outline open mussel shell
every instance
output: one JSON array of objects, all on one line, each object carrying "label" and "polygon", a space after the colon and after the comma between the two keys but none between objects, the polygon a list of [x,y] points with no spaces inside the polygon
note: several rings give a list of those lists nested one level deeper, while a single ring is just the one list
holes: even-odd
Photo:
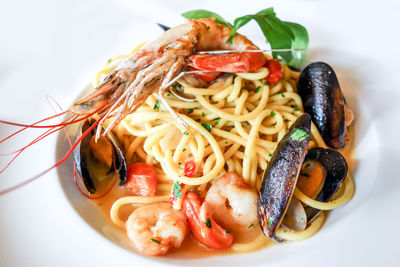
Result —
[{"label": "open mussel shell", "polygon": [[284,217],[282,221],[282,225],[283,225],[290,230],[295,231],[300,231],[305,229],[307,225],[307,215],[305,210],[302,204],[296,197],[292,197],[292,198],[289,205]]},{"label": "open mussel shell", "polygon": [[[345,159],[340,152],[330,149],[318,148],[314,148],[309,150],[306,156],[305,161],[315,161],[319,163],[324,170],[324,174],[325,174],[323,186],[321,190],[315,199],[316,200],[322,202],[329,202],[339,189],[343,183],[347,175],[348,169],[347,163]],[[312,222],[313,219],[319,214],[320,210],[309,207],[307,207],[306,211],[308,223]]]},{"label": "open mussel shell", "polygon": [[345,129],[345,113],[344,109],[345,101],[344,97],[341,91],[337,77],[333,69],[327,64],[323,62],[316,62],[308,65],[301,73],[298,82],[298,93],[302,99],[305,112],[311,115],[313,121],[327,145],[334,148],[340,148],[344,146]]},{"label": "open mussel shell", "polygon": [[[94,128],[84,137],[74,151],[74,161],[76,165],[77,171],[82,180],[85,187],[90,194],[98,193],[98,189],[108,185],[111,179],[115,178],[115,172],[118,175],[121,187],[126,182],[127,176],[127,169],[126,162],[123,151],[115,137],[112,133],[106,134],[101,141],[105,144],[106,150],[108,149],[110,153],[103,153],[99,151],[102,155],[106,155],[108,158],[104,159],[110,163],[106,164],[94,156],[93,145],[91,148],[91,142],[94,142],[95,130]],[[76,139],[77,139],[91,127],[92,123],[90,119],[86,120],[80,125]],[[100,149],[102,146],[94,146]]]},{"label": "open mussel shell", "polygon": [[262,183],[257,202],[257,207],[259,223],[264,233],[267,237],[274,237],[275,231],[282,221],[292,197],[301,168],[306,154],[310,136],[311,118],[309,114],[303,114],[292,124],[287,133],[280,141],[272,157],[264,174]]}]

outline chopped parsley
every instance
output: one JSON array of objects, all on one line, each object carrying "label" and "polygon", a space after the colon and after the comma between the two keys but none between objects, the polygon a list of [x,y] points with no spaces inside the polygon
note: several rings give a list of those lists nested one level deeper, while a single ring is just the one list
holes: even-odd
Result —
[{"label": "chopped parsley", "polygon": [[293,108],[296,106],[293,104],[291,105],[289,106]]},{"label": "chopped parsley", "polygon": [[227,234],[232,234],[227,230],[225,230],[226,235]]},{"label": "chopped parsley", "polygon": [[297,128],[297,130],[296,128],[292,134],[291,134],[290,138],[291,138],[298,141],[302,141],[309,137],[309,134],[302,130]]},{"label": "chopped parsley", "polygon": [[206,218],[206,220],[204,222],[208,228],[211,228],[211,222],[210,218]]},{"label": "chopped parsley", "polygon": [[205,113],[203,111],[202,113],[202,117],[205,117]]},{"label": "chopped parsley", "polygon": [[160,244],[161,242],[159,240],[151,238],[151,241],[156,242],[154,243]]},{"label": "chopped parsley", "polygon": [[158,162],[156,158],[154,157],[153,156],[153,161],[156,162]]},{"label": "chopped parsley", "polygon": [[153,108],[155,110],[159,110],[161,102],[162,101],[157,100]]},{"label": "chopped parsley", "polygon": [[277,114],[273,111],[270,112],[271,117],[273,117]]},{"label": "chopped parsley", "polygon": [[182,189],[181,184],[177,181],[175,181],[173,187],[173,193],[176,199],[180,198],[181,196],[182,198],[182,191],[181,191]]},{"label": "chopped parsley", "polygon": [[225,141],[225,144],[228,144],[228,141]]},{"label": "chopped parsley", "polygon": [[214,119],[215,121],[215,125],[218,125],[219,121],[220,123],[221,118],[218,117]]},{"label": "chopped parsley", "polygon": [[197,122],[200,122],[202,120],[199,118],[194,120]]},{"label": "chopped parsley", "polygon": [[292,113],[294,116],[294,113],[300,111],[298,108],[294,108],[296,109],[293,109]]},{"label": "chopped parsley", "polygon": [[282,96],[280,97],[285,97],[285,94],[283,93],[279,94]]},{"label": "chopped parsley", "polygon": [[187,112],[189,114],[193,113],[194,109],[193,111],[193,108],[189,108]]},{"label": "chopped parsley", "polygon": [[185,130],[183,134],[185,135],[189,135],[190,134],[186,131]]},{"label": "chopped parsley", "polygon": [[252,223],[247,227],[250,228],[254,226],[254,223]]},{"label": "chopped parsley", "polygon": [[113,62],[112,61],[112,59],[110,59],[106,62],[109,63]]},{"label": "chopped parsley", "polygon": [[212,125],[209,123],[203,123],[201,124],[207,131],[211,132],[212,128]]},{"label": "chopped parsley", "polygon": [[255,90],[256,94],[257,93],[260,91],[261,87],[262,86],[258,86]]},{"label": "chopped parsley", "polygon": [[186,148],[185,148],[181,151],[184,152],[186,151]]},{"label": "chopped parsley", "polygon": [[306,163],[305,167],[308,168],[312,165],[310,163]]},{"label": "chopped parsley", "polygon": [[268,86],[270,84],[268,82],[264,81],[264,86]]},{"label": "chopped parsley", "polygon": [[272,157],[272,154],[269,154],[269,157]]},{"label": "chopped parsley", "polygon": [[269,219],[268,222],[268,227],[271,227],[272,223],[273,223],[271,219]]}]

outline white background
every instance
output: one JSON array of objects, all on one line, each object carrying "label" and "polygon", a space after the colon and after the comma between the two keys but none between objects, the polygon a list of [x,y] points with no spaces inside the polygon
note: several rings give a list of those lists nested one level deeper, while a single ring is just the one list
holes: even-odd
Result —
[{"label": "white background", "polygon": [[[307,27],[310,37],[309,60],[324,60],[334,66],[346,87],[350,88],[346,93],[357,112],[359,126],[356,155],[359,167],[355,174],[357,192],[352,202],[333,214],[322,231],[312,239],[302,243],[279,246],[254,254],[206,259],[202,261],[173,261],[169,259],[147,259],[122,249],[93,230],[77,213],[65,196],[55,170],[36,181],[16,191],[0,197],[0,266],[122,266],[164,264],[221,265],[248,264],[277,266],[398,266],[400,228],[399,223],[400,185],[399,172],[400,158],[399,137],[400,87],[398,82],[400,5],[394,1],[203,1],[98,1],[2,0],[0,7],[0,119],[24,123],[31,123],[54,113],[44,98],[47,94],[53,97],[66,109],[91,80],[98,69],[112,56],[128,52],[139,42],[151,39],[161,33],[155,22],[171,25],[182,23],[181,12],[202,7],[217,12],[230,21],[239,16],[273,6],[279,17],[285,20],[298,22]],[[31,148],[0,176],[0,188],[3,189],[31,177],[55,163],[56,135]],[[0,145],[0,153],[5,153],[16,149],[33,138],[37,132],[32,131]],[[262,40],[259,29],[253,24],[239,31],[251,38]],[[17,128],[0,125],[0,139],[6,136]],[[0,166],[4,167],[7,158],[0,156]]]}]

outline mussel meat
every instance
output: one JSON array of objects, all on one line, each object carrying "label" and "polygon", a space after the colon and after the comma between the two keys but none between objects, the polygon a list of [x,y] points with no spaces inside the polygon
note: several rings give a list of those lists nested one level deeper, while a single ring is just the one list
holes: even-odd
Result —
[{"label": "mussel meat", "polygon": [[344,108],[345,100],[340,88],[337,77],[333,69],[327,64],[323,62],[316,62],[310,64],[302,71],[298,81],[298,93],[302,99],[305,112],[311,115],[312,120],[318,129],[327,145],[334,148],[342,148],[344,145],[344,141],[346,129],[345,112]]},{"label": "mussel meat", "polygon": [[[322,171],[322,176],[320,189],[313,193],[308,194],[314,195],[314,199],[321,202],[329,202],[339,189],[343,183],[347,175],[348,168],[347,163],[345,159],[341,154],[341,153],[331,149],[318,148],[314,148],[309,150],[306,156],[304,165],[302,170],[305,170],[305,174],[307,174],[307,169],[318,168],[315,164],[319,164]],[[309,224],[318,214],[320,210],[309,207],[306,207],[307,220]],[[302,176],[299,181],[299,185],[300,185],[303,180],[307,180],[311,178],[306,176]],[[299,186],[300,191],[302,188]]]},{"label": "mussel meat", "polygon": [[[125,184],[127,179],[127,166],[123,151],[114,135],[111,133],[101,137],[96,142],[95,137],[95,129],[94,129],[84,137],[74,151],[74,161],[77,167],[77,171],[81,178],[85,187],[90,194],[95,194],[98,190],[99,187],[103,187],[109,184],[110,180],[115,177],[115,173],[119,176],[120,184],[121,186]],[[92,124],[91,120],[89,119],[83,122],[79,128],[77,138],[79,138]]]},{"label": "mussel meat", "polygon": [[275,231],[282,221],[292,197],[302,164],[306,155],[310,136],[311,118],[309,114],[303,114],[292,124],[287,133],[281,140],[278,145],[264,174],[257,204],[259,223],[264,233],[267,237],[274,237]]}]

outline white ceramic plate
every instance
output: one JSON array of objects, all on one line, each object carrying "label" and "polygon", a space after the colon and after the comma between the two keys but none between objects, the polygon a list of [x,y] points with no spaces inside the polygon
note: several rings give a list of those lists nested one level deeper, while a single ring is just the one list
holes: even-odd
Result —
[{"label": "white ceramic plate", "polygon": [[[194,265],[234,265],[303,266],[397,266],[397,256],[400,250],[396,240],[400,235],[398,206],[400,202],[399,155],[400,150],[397,140],[400,130],[398,117],[400,94],[397,79],[397,45],[400,39],[389,29],[398,24],[398,4],[389,2],[376,4],[363,1],[293,1],[271,2],[267,6],[274,6],[279,17],[301,23],[309,29],[310,40],[309,61],[322,60],[332,65],[337,72],[347,100],[356,111],[356,148],[354,157],[358,162],[354,175],[356,183],[356,193],[352,201],[343,207],[331,213],[324,227],[316,236],[304,242],[275,246],[256,253],[191,260],[164,258],[145,258],[117,245],[104,221],[76,191],[71,184],[71,161],[31,184],[0,198],[0,265],[9,266],[120,266],[165,264]],[[8,26],[0,28],[0,35],[8,42],[0,42],[0,85],[2,96],[0,100],[0,119],[22,122],[32,122],[53,113],[42,96],[46,94],[54,96],[63,107],[68,107],[81,92],[87,82],[108,58],[123,51],[129,51],[134,44],[152,38],[160,33],[154,22],[175,25],[183,21],[178,17],[181,12],[196,8],[204,8],[218,12],[229,19],[267,7],[265,1],[255,1],[252,5],[239,1],[207,1],[203,3],[151,1],[141,4],[120,0],[113,4],[108,1],[93,1],[72,5],[68,2],[54,4],[49,0],[44,0],[33,3],[26,1],[22,4],[9,2],[2,7],[5,11],[0,23]],[[0,177],[0,188],[4,188],[34,175],[55,163],[55,147],[59,153],[65,144],[54,136],[31,148],[5,172]],[[13,150],[34,137],[37,131],[0,144],[1,153]],[[260,38],[259,31],[254,24],[240,31],[252,38]],[[0,137],[5,136],[14,129],[0,125]],[[2,167],[6,158],[0,157]]]}]

